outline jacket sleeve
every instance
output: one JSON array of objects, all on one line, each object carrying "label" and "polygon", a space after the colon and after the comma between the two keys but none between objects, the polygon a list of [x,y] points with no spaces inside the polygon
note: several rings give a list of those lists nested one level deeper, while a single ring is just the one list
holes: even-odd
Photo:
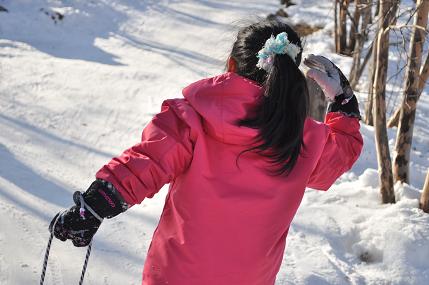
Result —
[{"label": "jacket sleeve", "polygon": [[141,203],[144,198],[151,198],[166,184],[170,182],[177,176],[184,172],[192,159],[193,151],[193,143],[190,138],[190,128],[175,112],[171,106],[166,102],[164,102],[160,113],[155,116],[143,131],[141,142],[126,150],[118,157],[113,158],[109,163],[105,165],[97,172],[96,177],[112,183],[120,193],[126,202],[130,205]]},{"label": "jacket sleeve", "polygon": [[354,117],[350,117],[340,112],[331,112],[326,115],[325,123],[328,128],[328,132],[323,150],[317,163],[310,176],[307,187],[320,190],[328,190],[333,183],[345,172],[350,169],[359,156],[363,145],[363,140],[359,130],[360,127],[358,118]]}]

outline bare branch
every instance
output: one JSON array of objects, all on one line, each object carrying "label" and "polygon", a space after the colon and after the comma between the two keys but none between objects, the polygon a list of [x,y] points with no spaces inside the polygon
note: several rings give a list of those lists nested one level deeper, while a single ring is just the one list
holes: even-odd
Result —
[{"label": "bare branch", "polygon": [[429,31],[424,27],[416,25],[390,25],[386,30],[385,28],[384,33],[386,33],[390,31],[390,30],[397,29],[401,30],[407,28],[412,29],[414,28],[419,29],[425,32],[426,33],[428,33]]}]

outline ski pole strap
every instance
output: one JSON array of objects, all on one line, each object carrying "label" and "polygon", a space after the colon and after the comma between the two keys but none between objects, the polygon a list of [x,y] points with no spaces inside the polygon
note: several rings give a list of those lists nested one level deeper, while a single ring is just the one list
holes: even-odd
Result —
[{"label": "ski pole strap", "polygon": [[85,221],[85,209],[89,210],[91,214],[101,222],[103,222],[103,218],[100,216],[84,201],[83,196],[81,192],[77,192],[79,196],[80,208],[80,215]]},{"label": "ski pole strap", "polygon": [[[51,232],[46,249],[45,254],[43,265],[40,282],[40,285],[43,285],[45,277],[50,251],[51,246],[54,235],[52,230]],[[86,271],[92,247],[92,239],[88,246],[86,254],[85,259],[80,278],[79,285],[82,285]],[[59,216],[58,216],[53,225],[52,229],[54,229],[57,222]]]}]

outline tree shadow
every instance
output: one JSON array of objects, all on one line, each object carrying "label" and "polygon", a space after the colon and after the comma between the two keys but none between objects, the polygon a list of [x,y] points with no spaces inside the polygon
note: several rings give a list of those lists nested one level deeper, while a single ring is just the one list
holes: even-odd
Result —
[{"label": "tree shadow", "polygon": [[218,66],[222,66],[223,61],[203,54],[198,52],[176,47],[171,45],[163,44],[148,40],[137,39],[131,36],[120,36],[122,40],[135,47],[143,49],[152,52],[157,53],[191,70],[195,70],[195,66],[191,66],[186,63],[191,62],[199,64],[203,63]]},{"label": "tree shadow", "polygon": [[[0,177],[19,188],[25,191],[33,196],[43,200],[48,201],[59,207],[65,207],[71,203],[70,196],[72,192],[58,182],[53,181],[49,178],[35,171],[30,167],[16,158],[12,152],[2,144],[0,144]],[[20,197],[19,193],[12,193],[6,189],[0,188],[0,195],[34,215],[42,219],[47,219],[48,215],[43,211],[42,212],[43,204],[38,207],[31,207],[30,204]]]},{"label": "tree shadow", "polygon": [[267,9],[265,8],[269,7],[272,7],[272,11],[278,8],[278,4],[270,4],[263,1],[246,1],[246,4],[234,2],[235,1],[221,1],[215,0],[217,1],[209,0],[196,0],[196,2],[202,5],[204,5],[211,8],[221,10],[233,10],[244,11],[248,13],[254,14],[259,11],[256,9],[261,8]]},{"label": "tree shadow", "polygon": [[[60,208],[67,208],[73,204],[72,198],[73,188],[62,184],[62,183],[35,171],[35,170],[18,159],[7,147],[0,143],[0,177],[30,195],[37,198],[50,203]],[[9,187],[6,188],[0,187],[0,198],[13,204],[16,205],[37,218],[48,221],[52,218],[52,214],[42,210],[45,206],[34,201],[29,202],[28,197],[20,195],[20,193]],[[158,222],[158,218],[145,215],[131,210],[130,212],[125,214],[127,220],[131,220],[135,223],[140,222],[145,224],[149,224],[154,228]]]},{"label": "tree shadow", "polygon": [[58,58],[69,59],[75,59],[100,63],[110,65],[124,65],[119,62],[119,58],[113,54],[108,52],[97,46],[97,40],[110,38],[112,32],[117,30],[117,25],[125,19],[126,15],[101,1],[83,1],[74,3],[68,7],[65,4],[61,5],[75,11],[68,13],[61,19],[54,19],[55,11],[59,3],[52,3],[48,2],[44,4],[45,8],[34,5],[21,6],[24,4],[9,2],[10,9],[8,15],[2,15],[2,28],[0,35],[2,39],[24,43],[42,52]]},{"label": "tree shadow", "polygon": [[[49,13],[53,13],[59,4],[47,2],[44,9],[38,10],[28,8],[24,9],[19,5],[10,3],[10,13],[2,16],[3,27],[0,31],[0,38],[15,42],[22,42],[42,52],[58,58],[88,61],[109,65],[123,65],[118,56],[99,47],[100,40],[116,37],[125,39],[136,47],[159,53],[183,64],[187,60],[219,65],[220,61],[199,53],[147,40],[142,37],[137,39],[125,31],[121,30],[121,24],[131,17],[126,11],[132,9],[140,12],[151,10],[163,14],[169,15],[179,21],[185,23],[203,27],[210,26],[230,26],[212,20],[206,17],[190,12],[177,10],[171,6],[170,2],[166,3],[159,1],[150,0],[146,1],[127,1],[119,5],[110,5],[101,1],[90,1],[74,2],[68,6],[75,12],[66,13],[63,19],[54,22]],[[217,9],[224,9],[233,7],[243,9],[243,5],[235,5],[210,1],[197,1],[203,5]]]},{"label": "tree shadow", "polygon": [[[16,157],[6,146],[0,143],[0,177],[17,188],[15,193],[8,187],[4,189],[0,187],[0,197],[17,205],[40,219],[49,219],[48,215],[42,210],[45,204],[37,205],[40,201],[31,199],[19,192],[20,189],[37,198],[62,208],[69,206],[72,202],[71,198],[72,190],[61,182],[38,172],[30,166]],[[32,138],[32,144],[39,144],[57,148],[72,147],[110,159],[114,155],[91,147],[62,138],[43,129],[32,125],[26,122],[0,114],[0,129],[5,129],[9,128],[18,133],[23,133]]]},{"label": "tree shadow", "polygon": [[170,7],[166,5],[160,6],[162,5],[157,5],[152,7],[152,9],[159,12],[160,13],[167,15],[187,24],[189,24],[197,26],[208,27],[206,26],[223,27],[227,28],[231,27],[231,25],[222,23],[215,21],[212,20],[207,17],[201,17],[203,16],[193,14],[189,12],[181,11],[177,9]]},{"label": "tree shadow", "polygon": [[106,152],[83,144],[74,142],[63,138],[49,132],[43,129],[20,120],[6,116],[7,115],[0,114],[0,122],[11,127],[15,129],[19,129],[28,134],[34,139],[39,137],[42,141],[47,139],[59,144],[71,146],[86,151],[111,159],[110,158],[116,156],[112,153]]}]

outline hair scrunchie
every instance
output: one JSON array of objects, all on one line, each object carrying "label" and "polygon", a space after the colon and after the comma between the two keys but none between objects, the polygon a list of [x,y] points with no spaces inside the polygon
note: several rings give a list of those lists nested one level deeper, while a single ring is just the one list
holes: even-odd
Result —
[{"label": "hair scrunchie", "polygon": [[273,64],[275,54],[286,54],[290,57],[296,62],[296,57],[301,52],[301,48],[295,44],[291,43],[288,39],[286,32],[282,32],[275,37],[272,35],[265,43],[262,49],[258,52],[257,57],[259,59],[257,65],[256,65],[259,69],[263,69],[268,72],[271,68]]}]

